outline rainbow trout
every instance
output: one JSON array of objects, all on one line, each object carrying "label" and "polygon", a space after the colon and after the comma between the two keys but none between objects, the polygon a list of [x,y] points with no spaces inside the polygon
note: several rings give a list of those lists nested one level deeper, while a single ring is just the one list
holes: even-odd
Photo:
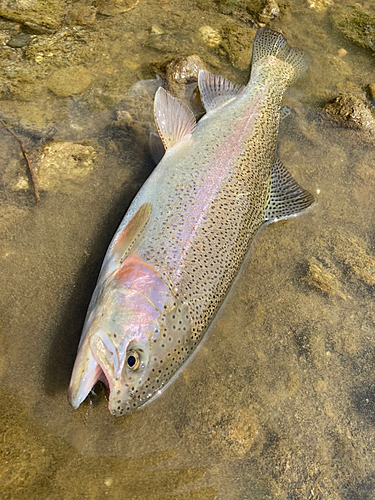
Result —
[{"label": "rainbow trout", "polygon": [[304,51],[289,47],[284,36],[267,28],[261,28],[254,39],[251,78],[246,87],[236,86],[224,78],[200,70],[198,81],[201,98],[207,112],[197,125],[192,113],[183,103],[160,88],[155,95],[154,113],[157,127],[166,151],[160,162],[134,199],[108,248],[87,314],[69,388],[69,403],[76,409],[99,379],[109,387],[109,411],[117,417],[143,405],[159,394],[198,346],[229,290],[256,232],[264,224],[292,216],[309,207],[314,200],[310,193],[300,187],[277,158],[275,153],[281,99],[286,88],[309,66],[310,58]]}]

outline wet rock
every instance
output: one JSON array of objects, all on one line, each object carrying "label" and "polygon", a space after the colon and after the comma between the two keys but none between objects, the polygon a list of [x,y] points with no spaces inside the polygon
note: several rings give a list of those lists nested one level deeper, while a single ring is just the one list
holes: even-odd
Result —
[{"label": "wet rock", "polygon": [[139,0],[99,0],[96,2],[97,6],[97,13],[107,16],[113,16],[125,12],[132,10],[138,4]]},{"label": "wet rock", "polygon": [[27,45],[30,41],[30,36],[24,33],[20,33],[15,36],[11,38],[10,39],[7,43],[8,46],[12,48],[21,48]]},{"label": "wet rock", "polygon": [[308,261],[308,270],[306,275],[304,279],[310,287],[318,291],[323,293],[328,296],[333,296],[337,295],[345,299],[345,295],[340,291],[339,284],[337,280],[332,271],[331,271],[319,261],[313,257]]},{"label": "wet rock", "polygon": [[337,56],[340,58],[342,58],[346,56],[347,55],[347,51],[343,48],[340,48],[337,52]]},{"label": "wet rock", "polygon": [[248,69],[250,65],[253,41],[257,30],[255,29],[249,28],[241,24],[231,24],[223,28],[224,35],[222,44],[227,53],[232,64],[242,70]]},{"label": "wet rock", "polygon": [[328,115],[337,122],[342,125],[352,128],[364,131],[370,138],[375,138],[375,118],[365,103],[355,95],[348,93],[341,93],[335,98],[325,105],[325,109]]},{"label": "wet rock", "polygon": [[164,34],[164,31],[158,25],[154,24],[151,27],[151,34],[160,35]]},{"label": "wet rock", "polygon": [[149,48],[165,54],[166,53],[173,53],[178,54],[191,51],[192,41],[190,37],[191,36],[180,33],[162,34],[158,35],[150,33],[149,37],[146,42],[146,44]]},{"label": "wet rock", "polygon": [[318,11],[318,12],[326,10],[327,8],[333,4],[333,0],[307,0],[308,7],[313,10]]},{"label": "wet rock", "polygon": [[202,116],[205,112],[197,88],[199,70],[203,69],[207,71],[207,67],[199,55],[194,54],[187,56],[177,57],[160,64],[157,63],[152,66],[152,70],[158,75],[162,77],[161,83],[169,93],[183,101],[193,112],[197,118]]},{"label": "wet rock", "polygon": [[201,38],[206,45],[210,48],[214,48],[219,46],[221,42],[221,37],[219,31],[215,29],[210,26],[203,26],[199,28],[199,33]]},{"label": "wet rock", "polygon": [[65,1],[64,3],[59,0],[19,0],[15,3],[14,0],[5,0],[0,3],[0,16],[13,21],[24,23],[31,22],[53,29],[57,29],[63,22],[66,11]]},{"label": "wet rock", "polygon": [[47,81],[47,85],[48,89],[58,96],[65,97],[82,93],[91,85],[91,75],[89,71],[82,66],[72,66],[67,68],[61,68],[52,72]]},{"label": "wet rock", "polygon": [[196,92],[199,70],[203,69],[208,70],[202,59],[197,55],[191,55],[184,57],[179,57],[169,62],[164,69],[166,86],[167,90],[173,95],[185,102],[193,112],[195,116],[202,116],[204,109]]},{"label": "wet rock", "polygon": [[370,97],[373,101],[375,98],[375,83],[371,83],[371,85],[370,83],[368,87],[369,91]]},{"label": "wet rock", "polygon": [[354,96],[358,99],[365,103],[367,98],[366,93],[360,86],[350,81],[348,81],[342,84],[337,84],[337,88],[340,94],[350,94]]},{"label": "wet rock", "polygon": [[91,25],[95,22],[96,18],[96,9],[94,6],[84,5],[78,5],[69,12],[66,17],[66,23],[70,25],[76,25],[87,26]]},{"label": "wet rock", "polygon": [[276,0],[267,0],[265,7],[263,9],[259,15],[259,18],[260,22],[264,23],[268,23],[272,20],[277,18],[280,14],[280,10]]},{"label": "wet rock", "polygon": [[[190,55],[192,56],[178,57],[167,63],[163,70],[166,87],[172,94],[178,97],[185,94],[188,89],[190,94],[197,84],[199,71],[201,69],[207,69],[206,65],[198,55]],[[191,90],[190,88],[191,84],[194,84]]]},{"label": "wet rock", "polygon": [[359,46],[375,51],[375,15],[365,10],[358,4],[347,6],[336,3],[331,10],[331,17],[333,25],[347,38]]},{"label": "wet rock", "polygon": [[352,75],[352,72],[350,67],[338,54],[337,56],[331,55],[325,55],[324,57],[326,65],[330,67],[330,69],[335,70],[331,72],[334,73],[339,73],[340,75],[344,77],[348,77]]},{"label": "wet rock", "polygon": [[84,143],[68,142],[53,142],[43,146],[39,161],[35,167],[35,172],[38,186],[41,190],[64,191],[67,189],[69,183],[82,183],[93,170],[97,160],[98,154],[101,150],[98,145],[93,146]]},{"label": "wet rock", "polygon": [[167,64],[166,69],[166,80],[168,84],[173,82],[177,82],[181,84],[185,84],[195,82],[198,80],[199,69],[207,69],[206,66],[202,60],[199,55],[191,55],[184,57],[177,57]]},{"label": "wet rock", "polygon": [[28,31],[34,34],[39,35],[47,35],[52,34],[57,30],[43,26],[32,21],[25,21],[23,25]]},{"label": "wet rock", "polygon": [[55,106],[51,106],[51,101],[46,99],[41,102],[33,102],[9,100],[3,100],[1,106],[1,113],[9,120],[18,123],[21,128],[39,138],[48,134],[52,124],[68,118],[67,111],[63,106],[59,109]]},{"label": "wet rock", "polygon": [[239,4],[238,0],[215,0],[216,8],[220,13],[228,15],[228,14],[232,14],[234,11],[238,9],[239,5]]}]

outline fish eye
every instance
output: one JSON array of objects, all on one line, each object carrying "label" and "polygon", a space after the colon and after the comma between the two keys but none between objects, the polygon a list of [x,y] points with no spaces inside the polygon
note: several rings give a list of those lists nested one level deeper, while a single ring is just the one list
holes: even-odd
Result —
[{"label": "fish eye", "polygon": [[138,352],[134,350],[130,350],[132,351],[129,351],[127,356],[126,363],[129,369],[133,371],[137,370],[139,368],[140,364],[140,356]]}]

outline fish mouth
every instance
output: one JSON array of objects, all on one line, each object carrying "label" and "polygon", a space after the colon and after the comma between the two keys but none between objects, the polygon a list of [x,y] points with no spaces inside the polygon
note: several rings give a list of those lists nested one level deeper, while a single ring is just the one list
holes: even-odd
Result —
[{"label": "fish mouth", "polygon": [[68,401],[73,409],[77,409],[90,393],[97,382],[100,381],[105,385],[108,390],[108,408],[111,414],[115,416],[121,416],[129,412],[139,406],[127,391],[125,391],[119,380],[113,380],[107,377],[105,371],[95,358],[91,351],[86,351],[86,356],[81,352],[78,356],[75,363],[68,391]]},{"label": "fish mouth", "polygon": [[99,380],[103,381],[108,387],[108,382],[100,366],[93,357],[87,364],[86,369],[82,370],[78,369],[81,368],[75,364],[71,380],[68,391],[68,403],[75,409],[77,409],[83,401],[84,401],[95,385]]}]

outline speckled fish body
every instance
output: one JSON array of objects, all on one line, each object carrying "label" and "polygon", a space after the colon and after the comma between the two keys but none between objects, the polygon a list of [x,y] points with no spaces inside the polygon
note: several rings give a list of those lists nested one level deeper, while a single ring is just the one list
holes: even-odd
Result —
[{"label": "speckled fish body", "polygon": [[74,408],[78,408],[99,378],[109,386],[109,408],[113,415],[121,415],[141,406],[159,393],[195,350],[227,294],[256,232],[262,224],[293,215],[313,204],[313,198],[296,183],[275,156],[280,104],[284,90],[308,65],[308,56],[304,52],[289,47],[283,36],[269,29],[261,29],[254,42],[252,72],[249,84],[243,89],[204,71],[199,74],[199,88],[207,113],[196,126],[190,112],[179,101],[160,89],[155,97],[155,116],[159,132],[166,148],[165,155],[134,199],[108,249],[87,315],[69,390],[69,401]]}]

